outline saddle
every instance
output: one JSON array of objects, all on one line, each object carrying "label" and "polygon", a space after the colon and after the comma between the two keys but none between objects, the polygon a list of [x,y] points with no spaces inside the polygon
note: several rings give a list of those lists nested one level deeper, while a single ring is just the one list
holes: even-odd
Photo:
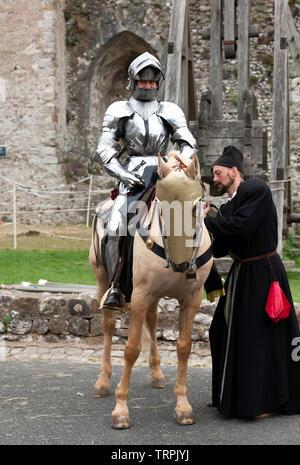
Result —
[{"label": "saddle", "polygon": [[[133,286],[132,283],[133,254],[134,235],[127,234],[129,235],[118,238],[115,247],[118,247],[117,254],[121,261],[112,266],[113,249],[109,244],[109,238],[107,235],[102,238],[101,245],[101,253],[103,265],[109,277],[110,286],[118,272],[118,286],[125,298],[125,303],[130,303]],[[138,200],[144,201],[150,210],[152,201],[154,200],[156,192],[156,182],[158,177],[156,167],[147,167],[148,173],[146,173],[146,185],[145,189],[127,196],[128,208],[131,202]],[[211,271],[204,285],[208,300],[213,301],[218,295],[224,295],[223,283],[215,264],[213,264]],[[157,246],[151,250],[162,258],[166,258],[163,247]],[[211,257],[211,249],[206,252],[207,257],[201,256],[199,258],[201,262],[197,263],[197,267],[202,265],[203,259],[206,261]],[[114,197],[118,194],[115,189],[112,194]],[[177,269],[173,271],[186,271],[183,269]],[[127,219],[128,224],[130,220],[130,214]],[[141,236],[144,241],[147,239]]]},{"label": "saddle", "polygon": [[[127,236],[117,237],[114,243],[106,234],[101,241],[101,254],[103,265],[109,277],[109,286],[112,282],[115,278],[119,270],[118,280],[118,286],[125,298],[125,302],[129,303],[131,299],[132,289],[132,275],[134,234],[127,234]],[[145,168],[143,175],[143,180],[145,184],[145,188],[127,195],[127,210],[129,210],[130,204],[135,201],[144,201],[149,209],[155,196],[156,183],[158,175],[157,174],[157,166],[150,166]],[[111,194],[112,201],[118,194],[118,191],[114,189]],[[129,224],[131,218],[134,214],[127,214],[127,224]],[[114,263],[114,256],[119,257],[119,263],[116,259]],[[109,217],[109,210],[107,213],[107,221]]]}]

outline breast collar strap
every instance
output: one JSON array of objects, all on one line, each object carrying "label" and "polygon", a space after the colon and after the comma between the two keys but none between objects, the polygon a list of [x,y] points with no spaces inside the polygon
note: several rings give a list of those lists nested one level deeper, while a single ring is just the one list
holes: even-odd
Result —
[{"label": "breast collar strap", "polygon": [[[210,246],[203,254],[196,258],[195,263],[195,269],[187,273],[187,278],[189,279],[194,278],[196,270],[202,266],[209,261],[212,256],[212,246]],[[153,245],[150,250],[163,259],[167,260],[164,247],[161,246],[154,242],[153,241]],[[172,268],[176,272],[183,272],[187,271],[190,266],[188,261],[180,264],[176,264],[172,262],[169,262]],[[146,244],[148,236],[144,236],[140,234],[141,237]]]}]

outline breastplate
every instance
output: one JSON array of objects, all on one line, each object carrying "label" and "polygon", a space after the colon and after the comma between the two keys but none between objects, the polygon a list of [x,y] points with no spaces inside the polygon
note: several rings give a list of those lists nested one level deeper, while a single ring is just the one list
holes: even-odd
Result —
[{"label": "breastplate", "polygon": [[124,128],[124,141],[129,155],[137,154],[142,155],[157,155],[163,148],[169,136],[169,133],[161,118],[154,113],[146,120],[141,117],[138,113],[134,113],[127,121]]},{"label": "breastplate", "polygon": [[133,112],[131,116],[126,122],[124,128],[123,138],[129,155],[137,154],[146,156],[157,155],[163,148],[169,136],[169,132],[161,117],[157,115],[159,108],[159,104],[157,100],[150,102],[144,102],[137,100],[132,96],[129,101],[129,104]]}]

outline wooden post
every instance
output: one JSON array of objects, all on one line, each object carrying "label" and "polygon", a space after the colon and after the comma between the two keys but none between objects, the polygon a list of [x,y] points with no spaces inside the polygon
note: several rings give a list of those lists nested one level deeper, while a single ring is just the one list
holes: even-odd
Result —
[{"label": "wooden post", "polygon": [[274,47],[274,63],[273,86],[273,105],[272,128],[272,151],[270,177],[274,202],[276,206],[278,218],[278,253],[282,254],[283,209],[284,205],[284,183],[280,182],[272,183],[272,181],[279,181],[285,177],[285,169],[287,157],[288,141],[288,111],[288,83],[287,79],[288,65],[287,30],[287,14],[288,0],[275,0],[275,24]]},{"label": "wooden post", "polygon": [[184,38],[183,42],[182,65],[182,85],[181,83],[182,97],[181,95],[182,108],[186,116],[188,122],[197,120],[197,110],[196,95],[194,75],[193,58],[191,38],[190,25],[189,8],[189,4],[188,0],[187,1],[186,6],[185,19]]},{"label": "wooden post", "polygon": [[13,189],[13,224],[14,242],[14,249],[17,249],[17,242],[16,225],[16,188],[14,184]]},{"label": "wooden post", "polygon": [[294,76],[300,76],[300,35],[295,24],[291,11],[289,6],[287,9],[287,24],[288,22],[287,36],[289,47],[289,51],[293,58],[292,71]]},{"label": "wooden post", "polygon": [[244,114],[244,105],[245,91],[247,91],[249,87],[249,30],[250,8],[250,0],[244,0],[239,3],[239,16],[238,39],[238,87],[239,91],[238,100],[238,118],[243,120]]},{"label": "wooden post", "polygon": [[190,50],[189,49],[187,37],[188,21],[187,11],[185,11],[184,32],[183,36],[182,49],[181,75],[180,90],[180,95],[179,104],[185,114],[188,120],[188,72],[189,54]]},{"label": "wooden post", "polygon": [[212,93],[211,116],[212,120],[221,120],[223,115],[222,107],[223,93],[223,82],[222,67],[223,63],[222,34],[222,0],[211,0],[211,19],[210,42],[210,82]]},{"label": "wooden post", "polygon": [[236,0],[224,0],[224,50],[225,58],[232,59],[236,57]]},{"label": "wooden post", "polygon": [[86,222],[86,226],[88,229],[89,223],[90,206],[91,200],[92,184],[93,179],[93,175],[91,175],[90,178],[89,190],[88,197],[87,213]]},{"label": "wooden post", "polygon": [[164,100],[174,103],[179,104],[180,98],[181,71],[182,55],[182,48],[184,33],[186,6],[186,0],[174,0],[172,11],[170,28],[169,32],[168,47],[167,66],[165,80],[165,91]]},{"label": "wooden post", "polygon": [[[289,60],[287,56],[287,74],[286,78],[287,84],[287,113],[286,117],[287,121],[286,134],[287,139],[286,156],[286,167],[285,178],[291,177],[291,168],[290,147],[290,140],[289,136],[290,132],[290,110],[289,103],[290,99],[289,84],[289,75],[290,70],[289,65]],[[286,189],[284,193],[284,201],[287,208],[286,214],[284,216],[283,233],[284,237],[288,231],[288,214],[292,214],[292,182],[286,182]],[[287,10],[290,10],[289,6]]]}]

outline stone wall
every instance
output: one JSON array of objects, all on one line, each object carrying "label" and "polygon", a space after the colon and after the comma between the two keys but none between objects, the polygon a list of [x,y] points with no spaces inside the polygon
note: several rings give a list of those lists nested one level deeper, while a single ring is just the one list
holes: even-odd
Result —
[{"label": "stone wall", "polygon": [[101,2],[97,0],[87,0],[81,4],[71,0],[67,0],[65,12],[66,24],[66,38],[68,65],[67,75],[68,89],[67,121],[68,125],[68,163],[66,167],[70,174],[85,175],[89,159],[94,153],[104,112],[108,105],[117,100],[123,100],[129,97],[129,93],[126,89],[127,83],[127,69],[131,61],[139,54],[147,50],[162,58],[171,14],[170,2],[159,2],[155,0],[137,1],[112,0]]},{"label": "stone wall", "polygon": [[58,164],[60,152],[64,150],[66,128],[65,123],[65,31],[65,27],[61,16],[64,5],[64,0],[45,0],[41,1],[17,0],[9,0],[0,4],[0,19],[1,41],[0,46],[2,87],[5,86],[5,99],[2,99],[0,117],[0,137],[1,145],[7,146],[7,160],[1,160],[1,172],[9,173],[15,178],[24,182],[25,178],[45,181],[48,176],[50,185],[53,178],[56,183],[63,180],[62,172]]},{"label": "stone wall", "polygon": [[[11,291],[2,290],[0,294],[0,332],[6,341],[15,341],[29,335],[42,336],[50,342],[64,340],[71,335],[83,338],[102,336],[102,313],[98,309],[95,293],[69,294],[58,294]],[[159,321],[157,333],[158,339],[172,344],[176,342],[178,335],[178,326],[179,306],[176,299],[161,299],[159,305]],[[208,331],[217,302],[211,303],[204,299],[194,321],[192,339],[194,343],[205,344],[209,339]],[[129,312],[116,312],[116,325],[114,343],[124,343],[128,336]]]},{"label": "stone wall", "polygon": [[[101,326],[101,314],[94,294],[64,294],[36,293],[2,290],[0,296],[0,360],[10,359],[23,360],[64,360],[100,363],[103,352],[103,334]],[[161,299],[159,306],[159,320],[157,333],[158,343],[162,365],[177,364],[176,344],[178,336],[178,321],[179,307],[176,299]],[[209,329],[216,306],[217,300],[213,303],[203,300],[194,320],[192,335],[192,343],[189,364],[211,367],[211,357],[209,341]],[[123,363],[124,349],[128,334],[129,312],[116,312],[116,326],[112,342],[112,363]],[[145,341],[140,355],[137,364],[148,364],[149,341]],[[300,325],[300,304],[296,302],[295,307],[297,319]]]},{"label": "stone wall", "polygon": [[[2,91],[0,101],[0,145],[6,146],[7,158],[1,160],[1,180],[0,184],[1,200],[5,201],[7,214],[0,214],[4,221],[12,221],[12,183],[17,183],[17,207],[18,211],[48,206],[59,203],[59,199],[53,199],[52,195],[28,196],[25,192],[27,186],[38,191],[42,189],[55,190],[60,185],[65,185],[66,181],[61,161],[65,157],[66,145],[66,104],[65,21],[63,16],[64,0],[44,0],[40,1],[18,0],[9,0],[0,4],[0,29],[1,33],[0,52],[1,61],[0,84]],[[44,221],[45,215],[37,215],[33,216],[20,213],[16,220],[23,222],[35,222]],[[51,214],[52,222],[58,222]]]},{"label": "stone wall", "polygon": [[[167,43],[172,1],[150,0],[87,0],[80,2],[68,0],[8,0],[0,5],[0,29],[1,33],[0,54],[1,60],[0,83],[0,144],[7,147],[7,160],[0,160],[2,176],[37,189],[55,187],[86,176],[94,168],[89,161],[94,151],[105,109],[112,101],[128,98],[126,70],[131,60],[138,54],[147,50],[157,55],[165,68]],[[250,84],[257,98],[259,118],[264,121],[268,130],[269,158],[272,150],[272,93],[274,6],[274,0],[252,0],[251,21],[260,25],[259,37],[250,41]],[[210,16],[210,0],[190,0],[190,14],[196,90],[198,105],[201,93],[209,87],[209,41],[202,38],[203,30],[209,26]],[[290,141],[292,176],[299,175],[300,142],[298,129],[300,124],[299,107],[300,94],[299,77],[291,73],[290,82]],[[224,118],[236,118],[237,74],[237,60],[227,60],[224,64]],[[62,199],[48,197],[29,199],[22,190],[18,190],[18,210],[24,210],[29,205],[36,208],[41,205],[62,205]],[[19,214],[18,221],[62,222],[82,221],[83,212],[66,215],[28,217]],[[294,212],[300,212],[300,181],[293,183]],[[94,184],[101,188],[110,187],[112,181],[100,170]],[[10,186],[0,181],[0,192],[2,200],[11,202]],[[300,7],[295,2],[289,2],[296,22],[299,27]],[[6,222],[12,216],[6,215]]]}]

